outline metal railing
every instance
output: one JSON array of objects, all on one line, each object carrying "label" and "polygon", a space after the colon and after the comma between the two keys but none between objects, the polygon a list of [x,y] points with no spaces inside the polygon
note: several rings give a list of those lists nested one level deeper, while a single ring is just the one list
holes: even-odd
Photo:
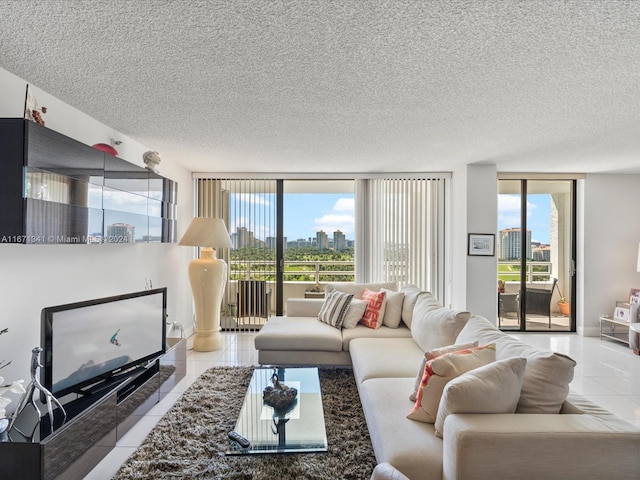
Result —
[{"label": "metal railing", "polygon": [[[530,261],[526,263],[525,279],[527,284],[551,282],[553,277],[552,262]],[[520,261],[498,261],[498,279],[507,282],[520,282],[521,272],[521,268]]]},{"label": "metal railing", "polygon": [[[355,281],[355,261],[284,261],[284,269],[283,278],[285,282],[305,282],[318,283],[336,281]],[[276,275],[276,262],[263,260],[252,262],[230,260],[229,277],[231,281],[249,279],[275,281]]]}]

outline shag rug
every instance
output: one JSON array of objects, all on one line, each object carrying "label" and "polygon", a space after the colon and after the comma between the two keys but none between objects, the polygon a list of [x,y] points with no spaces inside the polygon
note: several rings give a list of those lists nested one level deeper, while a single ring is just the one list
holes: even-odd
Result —
[{"label": "shag rug", "polygon": [[140,446],[115,475],[114,480],[155,479],[267,479],[271,480],[290,479],[335,479],[356,480],[369,479],[376,463],[352,371],[348,369],[320,368],[319,372],[328,444],[328,453],[318,453],[233,456],[224,455],[230,445],[227,433],[233,430],[253,371],[253,367],[216,367],[207,371],[188,389],[151,432]]}]

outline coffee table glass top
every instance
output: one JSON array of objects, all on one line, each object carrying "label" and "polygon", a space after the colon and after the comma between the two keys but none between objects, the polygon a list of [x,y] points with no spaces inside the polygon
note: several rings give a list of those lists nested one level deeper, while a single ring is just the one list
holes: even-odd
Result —
[{"label": "coffee table glass top", "polygon": [[234,430],[250,440],[250,446],[244,449],[231,440],[227,454],[267,454],[321,452],[327,452],[327,442],[319,378],[317,368],[279,368],[275,369],[281,383],[298,390],[296,403],[288,413],[278,415],[273,408],[263,403],[263,391],[265,387],[273,385],[271,379],[274,372],[274,368],[255,368]]}]

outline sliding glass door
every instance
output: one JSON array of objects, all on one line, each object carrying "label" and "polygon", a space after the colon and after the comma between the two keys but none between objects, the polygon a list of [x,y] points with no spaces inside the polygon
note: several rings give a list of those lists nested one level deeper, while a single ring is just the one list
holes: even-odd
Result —
[{"label": "sliding glass door", "polygon": [[574,297],[575,267],[575,180],[499,180],[498,245],[498,321],[500,328],[524,331],[575,331],[575,317],[570,306]]}]

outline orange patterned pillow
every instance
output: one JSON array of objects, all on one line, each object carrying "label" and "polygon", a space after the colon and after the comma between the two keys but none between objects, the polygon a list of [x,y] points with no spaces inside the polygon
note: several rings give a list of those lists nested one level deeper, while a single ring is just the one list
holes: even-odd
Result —
[{"label": "orange patterned pillow", "polygon": [[361,299],[368,303],[360,323],[370,328],[375,329],[379,328],[382,324],[384,315],[386,295],[385,291],[377,292],[365,289],[362,295]]}]

